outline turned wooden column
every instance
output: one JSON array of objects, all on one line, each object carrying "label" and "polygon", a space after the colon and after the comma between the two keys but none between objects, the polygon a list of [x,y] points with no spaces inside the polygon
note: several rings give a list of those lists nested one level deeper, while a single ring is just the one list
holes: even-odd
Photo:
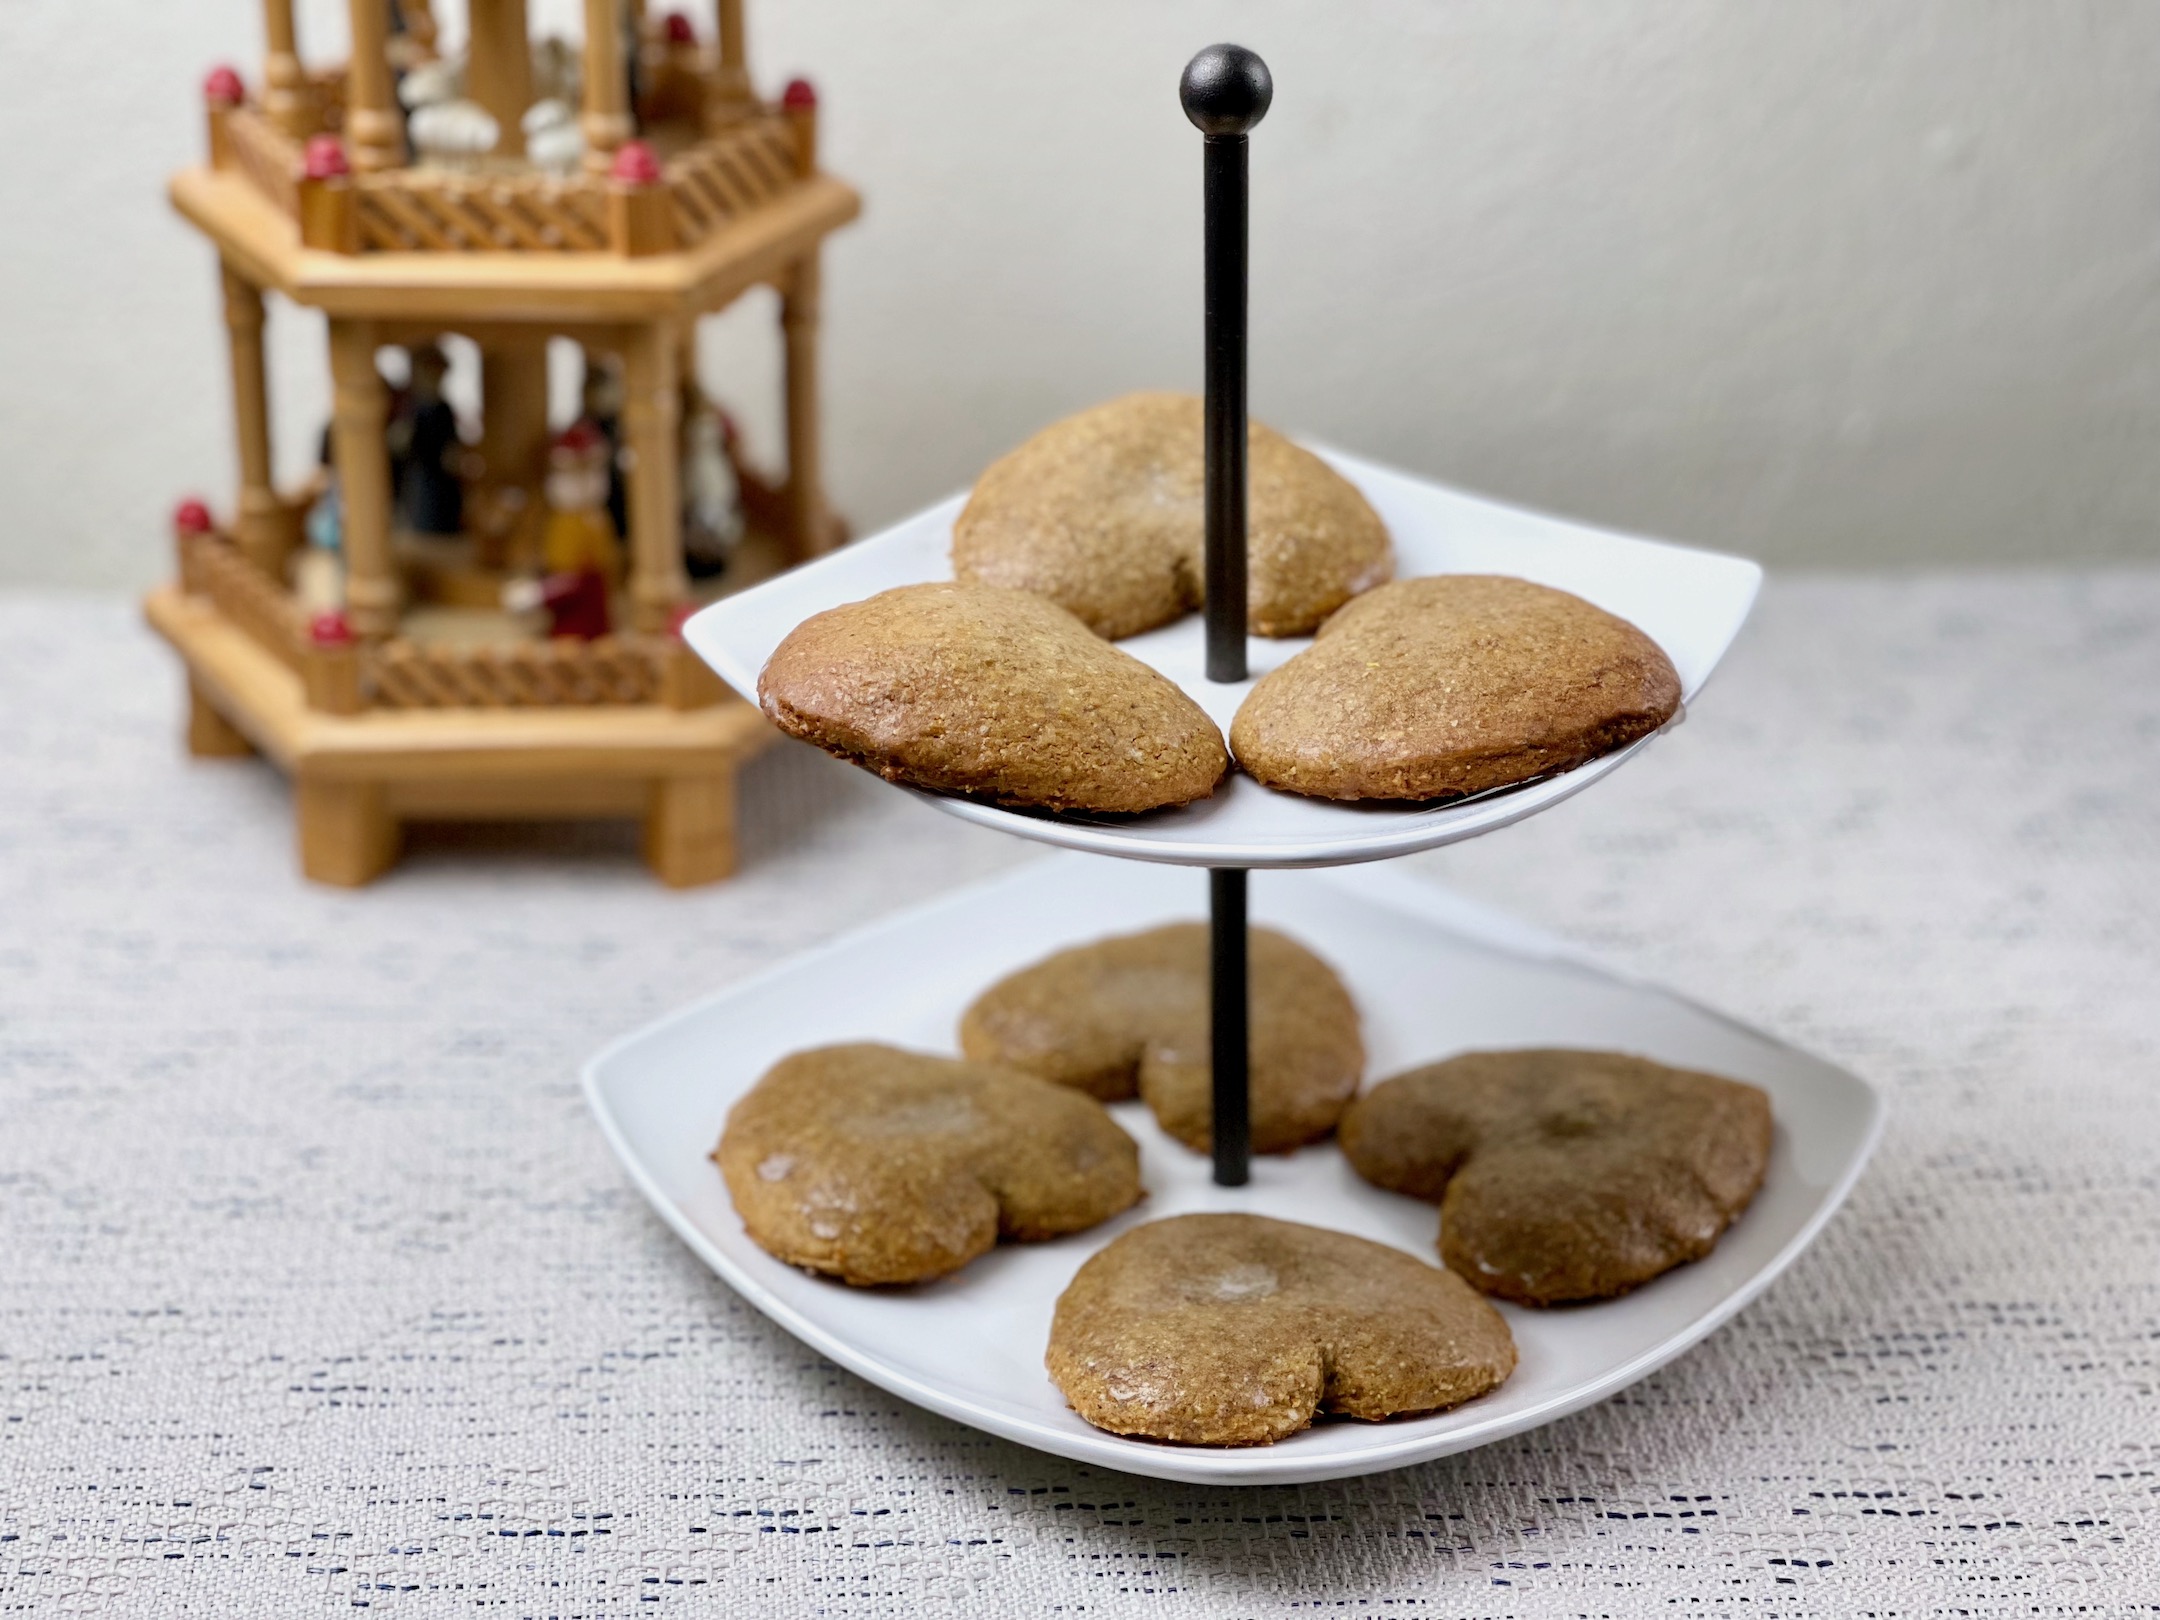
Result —
[{"label": "turned wooden column", "polygon": [[272,576],[281,578],[289,541],[281,505],[273,488],[263,339],[265,312],[261,292],[227,263],[220,261],[224,316],[228,334],[235,431],[240,476],[236,535],[243,553]]},{"label": "turned wooden column", "polygon": [[361,637],[383,637],[395,628],[401,594],[391,555],[391,472],[385,437],[388,391],[375,365],[376,334],[371,322],[334,317],[329,322],[333,397],[332,440],[342,506],[348,623]]},{"label": "turned wooden column", "polygon": [[400,166],[405,155],[402,121],[393,99],[387,54],[388,0],[350,0],[351,59],[348,71],[346,134],[352,169],[364,173]]},{"label": "turned wooden column", "polygon": [[548,381],[546,336],[520,334],[481,338],[482,437],[480,446],[488,480],[494,484],[536,488],[544,476],[548,437]]},{"label": "turned wooden column", "polygon": [[679,387],[686,399],[696,396],[701,388],[701,374],[698,343],[699,319],[695,314],[681,322],[676,329],[678,365],[677,378]]},{"label": "turned wooden column", "polygon": [[311,133],[312,111],[305,93],[305,81],[297,50],[292,0],[264,0],[264,28],[266,45],[264,107],[269,117],[287,134],[298,141]]},{"label": "turned wooden column", "polygon": [[469,11],[469,44],[466,73],[466,94],[496,119],[500,133],[494,156],[522,157],[526,149],[521,121],[532,102],[531,59],[526,0],[472,0]]},{"label": "turned wooden column", "polygon": [[611,169],[615,151],[634,134],[635,126],[628,107],[627,75],[623,52],[621,0],[584,0],[583,97],[580,125],[585,144],[584,165],[589,172],[604,175]]},{"label": "turned wooden column", "polygon": [[742,0],[718,0],[719,68],[716,85],[722,99],[730,101],[747,101],[752,94],[748,72]]},{"label": "turned wooden column", "polygon": [[820,268],[815,249],[796,264],[782,286],[781,319],[784,338],[788,478],[786,508],[789,543],[797,559],[812,556],[825,548],[826,530],[821,479],[817,366],[820,310]]},{"label": "turned wooden column", "polygon": [[[498,491],[514,487],[526,492],[528,512],[537,504],[545,473],[549,435],[546,337],[521,334],[481,337],[482,434],[480,448],[488,483]],[[481,562],[494,566],[502,564],[509,535],[483,532],[480,537]]]},{"label": "turned wooden column", "polygon": [[624,356],[623,436],[630,458],[627,493],[630,552],[629,590],[634,628],[647,634],[667,631],[675,608],[687,598],[688,582],[682,559],[679,455],[680,397],[680,335],[673,322],[655,321],[628,330]]}]

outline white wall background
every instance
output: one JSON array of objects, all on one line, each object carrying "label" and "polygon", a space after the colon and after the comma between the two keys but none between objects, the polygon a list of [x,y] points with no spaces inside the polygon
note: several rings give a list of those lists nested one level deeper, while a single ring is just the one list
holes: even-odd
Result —
[{"label": "white wall background", "polygon": [[[2160,555],[2160,8],[2047,0],[1810,0],[1805,4],[1654,0],[1365,0],[1354,6],[1271,0],[752,0],[752,67],[768,91],[801,70],[822,90],[827,163],[866,191],[869,212],[830,252],[826,384],[831,486],[860,532],[968,481],[982,463],[1048,419],[1121,389],[1198,385],[1198,141],[1175,106],[1176,74],[1193,48],[1229,36],[1261,50],[1276,73],[1276,108],[1254,139],[1254,408],[1277,424],[1515,499],[1802,565]],[[199,78],[223,59],[258,77],[259,23],[251,0],[160,0],[155,6],[7,0],[0,7],[0,579],[139,585],[165,567],[164,514],[183,491],[230,497],[227,395],[210,253],[163,205],[163,175],[200,153]],[[761,304],[707,334],[706,376],[772,449],[775,348]],[[305,463],[327,407],[319,337],[306,316],[280,315],[273,333],[281,463]],[[333,56],[343,36],[337,0],[302,0],[303,49]]]}]

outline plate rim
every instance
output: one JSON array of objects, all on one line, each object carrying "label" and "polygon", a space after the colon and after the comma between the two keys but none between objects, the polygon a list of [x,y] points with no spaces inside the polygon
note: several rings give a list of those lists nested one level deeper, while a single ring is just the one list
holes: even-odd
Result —
[{"label": "plate rim", "polygon": [[[581,1089],[610,1149],[655,1214],[733,1291],[797,1340],[889,1394],[976,1430],[1086,1465],[1189,1484],[1228,1486],[1286,1485],[1355,1477],[1422,1463],[1524,1433],[1602,1402],[1686,1353],[1752,1303],[1808,1249],[1845,1202],[1878,1147],[1888,1116],[1887,1099],[1872,1081],[1679,992],[1616,968],[1583,947],[1427,880],[1367,899],[1396,906],[1460,936],[1457,923],[1435,914],[1456,903],[1474,920],[1501,922],[1512,941],[1476,940],[1489,949],[1565,962],[1658,994],[1803,1059],[1856,1086],[1866,1114],[1857,1145],[1813,1213],[1773,1256],[1715,1304],[1627,1362],[1544,1402],[1439,1436],[1413,1435],[1357,1453],[1268,1468],[1266,1459],[1294,1456],[1272,1447],[1230,1448],[1182,1447],[1093,1431],[1081,1433],[1051,1427],[1039,1421],[975,1407],[876,1359],[804,1316],[721,1250],[673,1203],[633,1149],[606,1095],[602,1071],[621,1054],[720,1001],[737,999],[840,952],[981,899],[1009,884],[1040,876],[1045,866],[1090,858],[1069,853],[1027,863],[854,928],[695,999],[607,1043],[580,1067]],[[1360,872],[1333,880],[1355,889]]]}]

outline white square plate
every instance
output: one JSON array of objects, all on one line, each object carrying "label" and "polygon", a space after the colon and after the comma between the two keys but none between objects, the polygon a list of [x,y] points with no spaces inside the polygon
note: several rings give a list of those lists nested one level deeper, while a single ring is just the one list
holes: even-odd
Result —
[{"label": "white square plate", "polygon": [[1361,1005],[1373,1079],[1461,1050],[1553,1044],[1616,1049],[1747,1079],[1771,1093],[1777,1124],[1765,1188],[1712,1254],[1614,1302],[1547,1311],[1503,1307],[1522,1354],[1518,1371],[1499,1391],[1446,1414],[1378,1425],[1329,1421],[1269,1448],[1214,1450],[1152,1444],[1099,1432],[1072,1414],[1042,1368],[1053,1302],[1087,1255],[1135,1223],[1195,1210],[1246,1210],[1354,1232],[1435,1261],[1436,1211],[1361,1182],[1331,1143],[1255,1161],[1252,1183],[1237,1190],[1212,1185],[1207,1160],[1165,1137],[1136,1102],[1113,1110],[1142,1147],[1143,1202],[1093,1231],[1041,1245],[1002,1246],[948,1279],[909,1289],[854,1290],[775,1261],[744,1234],[710,1154],[731,1104],[779,1057],[807,1046],[866,1038],[950,1054],[961,1009],[994,979],[1055,948],[1207,912],[1201,874],[1069,855],[1034,864],[799,957],[613,1044],[585,1067],[585,1091],[611,1145],[660,1215],[733,1289],[797,1337],[874,1384],[948,1417],[1049,1452],[1129,1472],[1213,1484],[1283,1483],[1353,1476],[1426,1460],[1536,1427],[1614,1393],[1686,1350],[1745,1305],[1806,1247],[1846,1194],[1875,1144],[1883,1106],[1866,1082],[1666,992],[1622,978],[1529,927],[1388,868],[1282,873],[1253,880],[1253,917],[1300,937],[1336,965]]},{"label": "white square plate", "polygon": [[[1316,445],[1315,449],[1364,493],[1392,532],[1399,577],[1449,573],[1500,573],[1564,589],[1631,621],[1661,644],[1681,677],[1684,700],[1693,700],[1743,625],[1761,582],[1760,566],[1745,559],[1610,532],[1481,499]],[[1027,813],[938,793],[921,795],[954,815],[1061,847],[1176,864],[1287,868],[1371,861],[1438,846],[1507,825],[1572,795],[1608,773],[1650,739],[1572,772],[1438,807],[1342,804],[1276,792],[1237,772],[1207,801],[1127,819]],[[874,536],[708,607],[685,623],[689,645],[738,691],[752,695],[765,661],[793,627],[818,612],[904,584],[950,578],[950,526],[967,499],[961,494]],[[1117,644],[1180,684],[1225,731],[1252,683],[1211,683],[1203,677],[1204,621],[1196,615]],[[1310,638],[1252,638],[1248,647],[1254,680],[1310,644]]]}]

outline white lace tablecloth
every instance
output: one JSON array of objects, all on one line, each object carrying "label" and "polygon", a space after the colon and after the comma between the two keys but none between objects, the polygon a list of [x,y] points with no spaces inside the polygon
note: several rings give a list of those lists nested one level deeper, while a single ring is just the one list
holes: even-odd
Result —
[{"label": "white lace tablecloth", "polygon": [[384,884],[352,895],[295,878],[285,788],[266,767],[181,759],[175,669],[117,601],[14,594],[0,608],[0,1613],[291,1617],[364,1607],[392,1614],[1869,1615],[2124,1614],[2160,1604],[2160,572],[1781,581],[1686,727],[1608,783],[1532,824],[1403,868],[1471,889],[1873,1078],[1892,1099],[1883,1150],[1825,1239],[1734,1325],[1618,1399],[1529,1435],[1432,1465],[1333,1485],[1242,1491],[1184,1488],[1072,1466],[915,1411],[802,1349],[711,1278],[632,1193],[583,1110],[575,1067],[607,1038],[786,953],[1034,853],[789,747],[749,774],[744,875],[689,896],[655,887],[619,829],[436,832]]}]

